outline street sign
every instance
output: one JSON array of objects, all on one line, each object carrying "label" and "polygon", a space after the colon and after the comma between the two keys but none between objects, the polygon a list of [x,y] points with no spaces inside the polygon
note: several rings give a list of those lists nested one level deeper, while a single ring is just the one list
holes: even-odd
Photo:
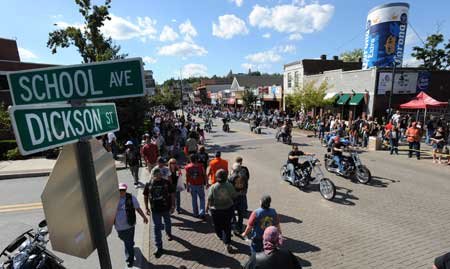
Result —
[{"label": "street sign", "polygon": [[10,107],[9,111],[14,131],[19,149],[22,155],[26,155],[42,151],[78,141],[81,137],[96,136],[119,130],[118,118],[115,105],[114,103],[98,103],[96,104],[87,104],[86,106],[74,107],[70,105],[34,106],[22,106]]},{"label": "street sign", "polygon": [[12,72],[7,74],[9,85],[12,95],[13,104],[16,106],[57,102],[65,102],[71,100],[103,100],[125,98],[143,96],[145,87],[143,66],[141,58],[131,58],[129,59],[109,61],[78,65],[64,66]]},{"label": "street sign", "polygon": [[[77,143],[64,146],[53,169],[48,181],[41,196],[44,211],[48,226],[50,241],[54,250],[81,258],[87,258],[95,249],[88,221],[88,214],[83,195],[81,184],[81,176],[75,154]],[[90,142],[99,192],[99,195],[106,236],[110,234],[113,226],[119,199],[118,186],[118,181],[114,161],[111,157],[111,153],[106,152],[100,142],[93,138]]]}]

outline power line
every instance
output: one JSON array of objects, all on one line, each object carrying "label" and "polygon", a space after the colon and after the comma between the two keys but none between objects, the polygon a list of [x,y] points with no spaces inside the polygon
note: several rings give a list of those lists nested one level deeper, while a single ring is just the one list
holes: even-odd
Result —
[{"label": "power line", "polygon": [[410,22],[408,22],[408,24],[415,34],[424,45],[425,45],[425,43],[418,33],[417,32]]},{"label": "power line", "polygon": [[338,52],[338,54],[340,50],[347,45],[352,42],[357,38],[362,35],[361,34],[361,33],[358,32],[358,33],[354,35],[351,39],[347,41],[340,46],[334,49]]}]

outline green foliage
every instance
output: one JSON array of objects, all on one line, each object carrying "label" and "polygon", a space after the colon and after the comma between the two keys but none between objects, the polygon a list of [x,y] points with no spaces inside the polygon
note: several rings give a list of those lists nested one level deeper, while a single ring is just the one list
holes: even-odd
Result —
[{"label": "green foliage", "polygon": [[164,105],[167,109],[172,110],[174,110],[180,107],[181,97],[180,92],[178,91],[172,91],[168,89],[163,88],[161,91],[150,97],[149,98],[149,103],[151,107],[156,106]]},{"label": "green foliage", "polygon": [[427,37],[426,41],[423,47],[417,46],[413,47],[413,53],[410,55],[414,57],[418,60],[422,60],[423,64],[420,66],[432,70],[447,70],[450,66],[450,40],[446,45],[444,42],[444,38],[443,34],[436,33],[431,35]]},{"label": "green foliage", "polygon": [[286,104],[288,108],[294,111],[298,111],[302,110],[304,111],[308,111],[313,108],[323,107],[331,104],[334,100],[325,100],[324,97],[325,97],[327,88],[329,87],[327,82],[325,81],[320,84],[319,87],[315,87],[316,81],[312,81],[305,84],[302,89],[298,89],[292,94],[286,96]]},{"label": "green foliage", "polygon": [[244,106],[246,110],[250,110],[257,100],[257,96],[252,92],[254,91],[249,90],[245,90],[242,96]]},{"label": "green foliage", "polygon": [[72,26],[50,32],[47,47],[50,48],[53,54],[57,53],[57,48],[66,48],[72,46],[76,46],[84,62],[85,63],[125,58],[127,54],[119,54],[120,46],[113,43],[111,37],[106,38],[101,32],[101,28],[104,24],[106,20],[111,20],[109,13],[111,0],[105,0],[105,4],[100,6],[95,5],[91,6],[91,0],[74,0],[79,7],[79,11],[84,19],[84,23],[83,27],[79,28]]},{"label": "green foliage", "polygon": [[344,52],[340,54],[340,58],[345,62],[356,62],[363,58],[363,49],[359,48],[353,50]]},{"label": "green foliage", "polygon": [[16,141],[14,140],[0,140],[0,160],[2,160],[6,158],[6,154],[8,151],[17,147]]},{"label": "green foliage", "polygon": [[17,147],[13,149],[7,151],[6,155],[6,159],[9,160],[17,160],[24,159],[24,156],[21,155],[18,148]]},{"label": "green foliage", "polygon": [[0,105],[0,129],[3,129],[8,130],[11,128],[11,124],[9,114],[7,110],[6,104],[2,103]]}]

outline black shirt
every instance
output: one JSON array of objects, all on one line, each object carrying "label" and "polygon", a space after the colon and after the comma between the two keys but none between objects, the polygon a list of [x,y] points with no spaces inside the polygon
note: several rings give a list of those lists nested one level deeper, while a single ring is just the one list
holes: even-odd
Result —
[{"label": "black shirt", "polygon": [[342,152],[340,151],[333,150],[336,148],[339,149],[342,149],[342,145],[343,146],[341,142],[337,142],[336,144],[336,141],[333,145],[333,149],[332,152],[334,156],[342,156]]},{"label": "black shirt", "polygon": [[164,212],[170,210],[172,205],[172,201],[171,194],[175,193],[175,185],[171,184],[168,180],[162,179],[157,181],[153,180],[145,185],[143,193],[144,196],[148,196],[149,201],[151,206],[151,210],[158,213]]},{"label": "black shirt", "polygon": [[[287,156],[303,156],[304,154],[304,152],[299,150],[295,151],[294,150],[288,153],[290,154]],[[297,164],[299,159],[298,158],[294,158],[292,159],[288,158],[288,162],[290,163]]]}]

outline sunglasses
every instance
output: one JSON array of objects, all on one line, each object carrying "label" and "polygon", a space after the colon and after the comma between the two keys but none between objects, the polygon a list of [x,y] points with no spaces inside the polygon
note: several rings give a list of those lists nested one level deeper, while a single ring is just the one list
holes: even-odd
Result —
[{"label": "sunglasses", "polygon": [[119,189],[120,192],[125,192],[127,190],[123,189]]}]

